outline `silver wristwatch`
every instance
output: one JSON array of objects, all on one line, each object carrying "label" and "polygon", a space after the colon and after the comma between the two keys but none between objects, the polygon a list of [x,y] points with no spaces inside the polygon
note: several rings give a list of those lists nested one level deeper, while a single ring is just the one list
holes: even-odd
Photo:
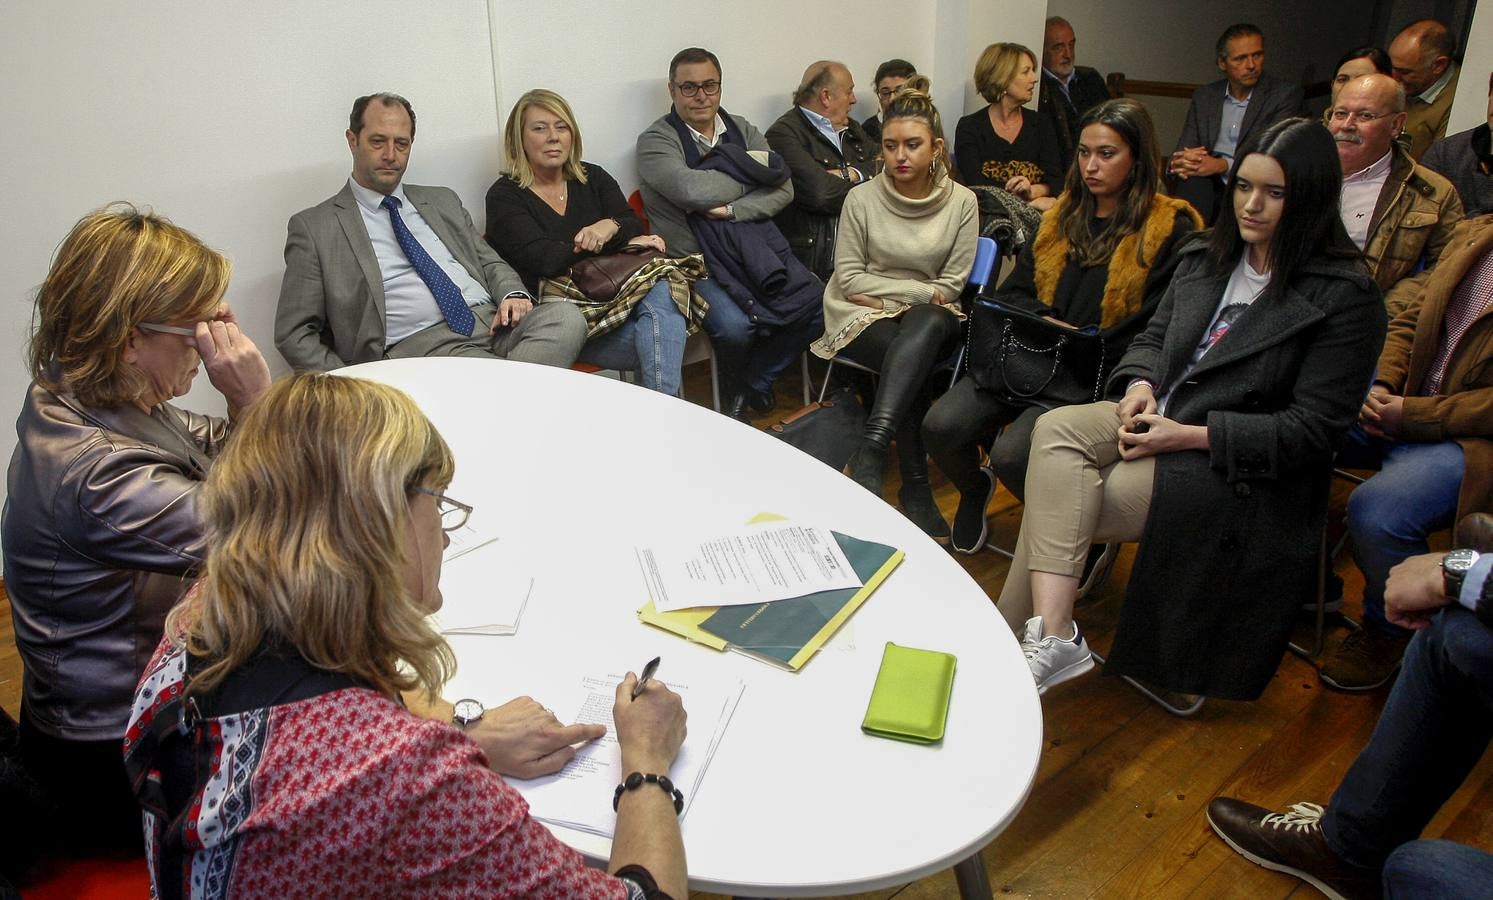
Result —
[{"label": "silver wristwatch", "polygon": [[452,721],[463,729],[478,721],[483,717],[485,709],[482,703],[477,700],[468,698],[455,701]]},{"label": "silver wristwatch", "polygon": [[1442,566],[1445,595],[1454,601],[1459,600],[1462,587],[1467,573],[1480,558],[1481,553],[1470,549],[1455,549],[1450,551],[1443,557]]}]

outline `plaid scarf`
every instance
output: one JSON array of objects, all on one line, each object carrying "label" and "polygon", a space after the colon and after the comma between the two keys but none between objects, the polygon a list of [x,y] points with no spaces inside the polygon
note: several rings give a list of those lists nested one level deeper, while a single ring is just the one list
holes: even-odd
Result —
[{"label": "plaid scarf", "polygon": [[567,301],[579,307],[588,325],[587,339],[611,332],[628,319],[637,305],[659,280],[667,281],[673,302],[687,321],[687,333],[696,333],[709,307],[708,301],[692,289],[694,283],[707,275],[703,257],[699,253],[683,257],[655,259],[647,263],[621,286],[613,300],[600,302],[588,298],[575,286],[568,274],[540,280],[540,302]]}]

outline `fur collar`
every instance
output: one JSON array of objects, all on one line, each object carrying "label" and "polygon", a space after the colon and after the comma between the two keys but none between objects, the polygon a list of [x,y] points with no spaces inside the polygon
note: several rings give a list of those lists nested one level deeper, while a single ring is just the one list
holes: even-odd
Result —
[{"label": "fur collar", "polygon": [[[1204,224],[1199,214],[1186,202],[1158,194],[1153,200],[1150,211],[1141,230],[1126,236],[1117,245],[1109,263],[1102,300],[1100,328],[1109,328],[1129,317],[1142,307],[1147,277],[1159,251],[1173,232],[1178,214],[1188,215],[1196,229],[1202,229]],[[1070,243],[1060,229],[1059,218],[1067,200],[1066,194],[1043,218],[1034,243],[1034,278],[1038,300],[1049,306],[1053,306],[1059,279],[1067,266]],[[1137,263],[1136,254],[1139,242],[1146,263]]]}]

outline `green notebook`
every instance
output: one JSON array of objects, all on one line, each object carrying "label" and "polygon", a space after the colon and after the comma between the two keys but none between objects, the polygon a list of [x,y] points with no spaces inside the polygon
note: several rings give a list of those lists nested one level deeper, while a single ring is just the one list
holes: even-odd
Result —
[{"label": "green notebook", "polygon": [[862,727],[864,733],[927,745],[943,739],[957,658],[948,653],[905,647],[887,642]]},{"label": "green notebook", "polygon": [[764,604],[721,607],[699,622],[698,628],[739,651],[793,671],[799,670],[828,639],[870,595],[902,560],[905,554],[893,547],[832,532],[862,585],[858,587],[824,591]]}]

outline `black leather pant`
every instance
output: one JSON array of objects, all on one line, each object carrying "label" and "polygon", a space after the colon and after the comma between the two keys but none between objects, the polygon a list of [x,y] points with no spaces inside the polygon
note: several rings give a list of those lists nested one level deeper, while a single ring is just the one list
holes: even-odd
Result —
[{"label": "black leather pant", "polygon": [[932,369],[951,355],[959,333],[959,321],[950,310],[931,305],[916,305],[898,318],[876,320],[841,351],[846,357],[879,373],[876,396],[868,415],[864,437],[866,442],[882,448],[887,448],[894,436],[899,438],[900,456],[906,461],[915,455],[922,466],[921,422],[930,404],[927,386]]}]

